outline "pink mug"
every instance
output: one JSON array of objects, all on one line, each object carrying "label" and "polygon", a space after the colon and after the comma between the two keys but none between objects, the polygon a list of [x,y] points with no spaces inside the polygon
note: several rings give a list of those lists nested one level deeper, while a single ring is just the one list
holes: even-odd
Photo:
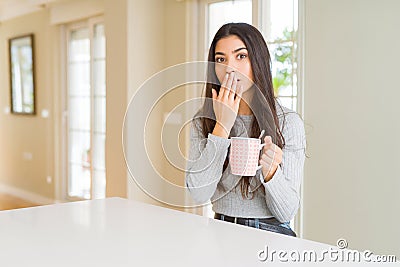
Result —
[{"label": "pink mug", "polygon": [[248,176],[254,176],[261,166],[258,166],[259,158],[260,151],[265,144],[261,144],[261,140],[257,138],[235,137],[231,137],[231,141],[229,161],[231,169],[231,173],[235,175]]}]

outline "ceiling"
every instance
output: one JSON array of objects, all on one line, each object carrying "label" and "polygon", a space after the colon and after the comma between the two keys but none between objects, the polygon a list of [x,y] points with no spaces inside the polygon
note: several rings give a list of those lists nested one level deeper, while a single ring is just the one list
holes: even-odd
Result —
[{"label": "ceiling", "polygon": [[43,9],[44,7],[45,9],[48,4],[61,0],[0,0],[0,22],[7,20]]}]

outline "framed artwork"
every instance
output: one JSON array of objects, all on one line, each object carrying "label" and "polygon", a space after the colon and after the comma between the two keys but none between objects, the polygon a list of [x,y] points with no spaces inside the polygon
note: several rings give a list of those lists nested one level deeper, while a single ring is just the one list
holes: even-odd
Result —
[{"label": "framed artwork", "polygon": [[29,34],[27,35],[21,36],[9,39],[9,62],[10,70],[9,74],[10,78],[11,113],[16,114],[36,115],[35,98],[35,75],[34,52],[34,34]]}]

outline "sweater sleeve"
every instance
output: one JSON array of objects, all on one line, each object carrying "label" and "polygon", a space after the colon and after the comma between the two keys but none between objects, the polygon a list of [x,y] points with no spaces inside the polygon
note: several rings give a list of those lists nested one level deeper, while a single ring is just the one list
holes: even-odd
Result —
[{"label": "sweater sleeve", "polygon": [[200,129],[198,122],[193,121],[191,125],[190,134],[191,141],[190,143],[189,156],[186,167],[185,184],[193,199],[199,204],[204,204],[212,197],[222,176],[224,162],[227,155],[228,148],[231,140],[210,134],[209,133],[208,138],[204,138],[199,129]]},{"label": "sweater sleeve", "polygon": [[279,166],[274,175],[268,182],[261,181],[265,188],[266,204],[274,216],[281,222],[287,222],[293,219],[300,205],[300,188],[303,177],[306,144],[305,137],[304,123],[297,113],[289,113],[286,117],[286,121],[282,133],[285,139],[285,147],[282,149],[283,153],[283,157],[281,165]]}]

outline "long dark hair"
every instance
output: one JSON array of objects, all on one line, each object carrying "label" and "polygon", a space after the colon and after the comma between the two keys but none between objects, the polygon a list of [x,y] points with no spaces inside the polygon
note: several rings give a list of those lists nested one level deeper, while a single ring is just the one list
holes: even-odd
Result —
[{"label": "long dark hair", "polygon": [[[261,132],[261,128],[265,130],[265,134],[272,137],[272,142],[282,149],[284,147],[285,141],[280,129],[272,81],[270,54],[266,43],[261,33],[254,27],[245,23],[229,23],[222,26],[217,32],[210,46],[208,57],[207,82],[205,88],[205,95],[206,99],[201,109],[196,115],[200,120],[202,134],[206,137],[212,132],[216,124],[212,101],[206,101],[212,99],[212,87],[219,93],[220,87],[220,83],[215,72],[215,50],[217,42],[221,39],[233,35],[237,36],[246,46],[253,74],[253,83],[254,95],[249,106],[253,113],[255,119],[252,122],[249,137],[258,138]],[[242,177],[240,181],[242,196],[248,198],[249,192],[250,177]],[[228,165],[228,155],[223,166],[224,172]],[[235,131],[233,127],[230,136],[235,136]]]}]

